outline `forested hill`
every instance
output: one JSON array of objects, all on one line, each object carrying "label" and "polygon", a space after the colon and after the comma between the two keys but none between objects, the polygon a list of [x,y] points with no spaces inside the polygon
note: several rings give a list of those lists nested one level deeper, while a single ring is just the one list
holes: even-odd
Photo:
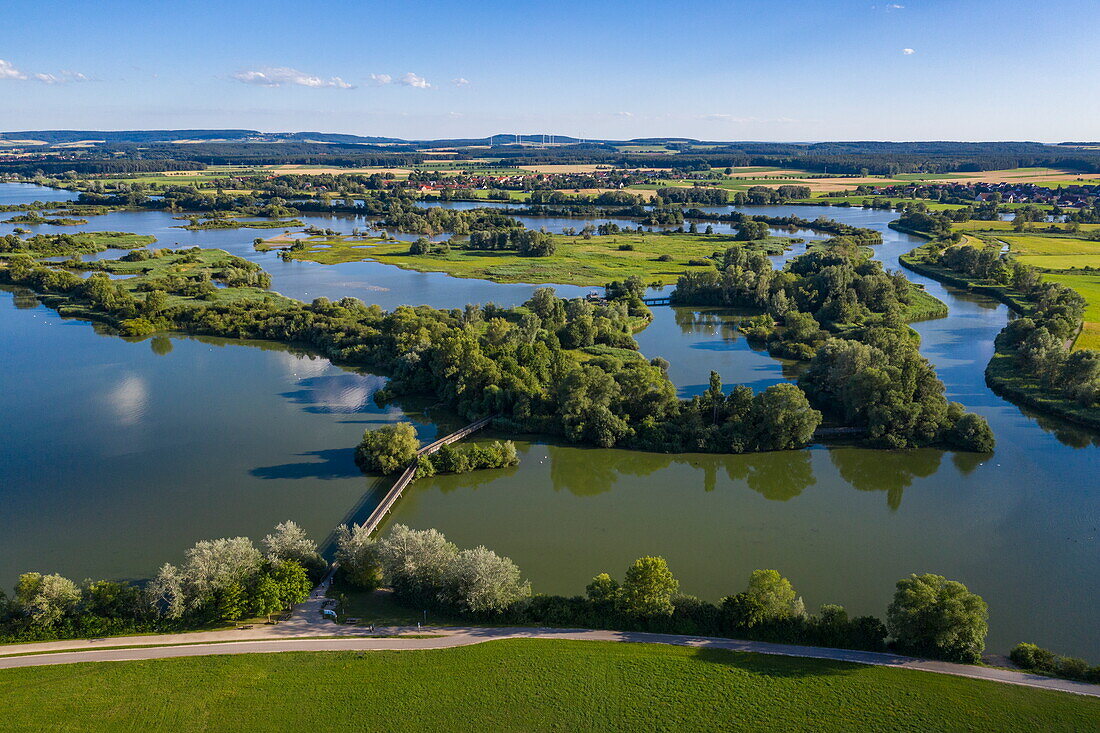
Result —
[{"label": "forested hill", "polygon": [[384,137],[367,137],[355,135],[317,132],[266,132],[244,129],[179,129],[175,130],[123,130],[115,131],[93,130],[36,130],[0,132],[0,140],[23,141],[35,141],[51,145],[66,144],[91,141],[104,144],[131,144],[176,143],[187,141],[256,142],[306,142],[366,144],[404,142],[398,138]]},{"label": "forested hill", "polygon": [[[56,130],[0,132],[0,173],[65,170],[90,173],[104,172],[105,168],[93,164],[124,160],[168,160],[209,165],[320,164],[335,166],[418,166],[444,148],[450,161],[493,159],[502,166],[561,164],[597,164],[628,168],[655,168],[703,171],[724,167],[765,166],[797,169],[821,174],[884,175],[991,171],[1024,167],[1053,167],[1087,174],[1100,173],[1100,149],[1083,144],[1047,144],[1027,141],[991,142],[922,141],[914,142],[862,141],[816,142],[711,142],[682,138],[649,138],[624,141],[581,139],[553,134],[498,134],[481,138],[419,140],[314,132],[265,132],[241,129],[214,130],[158,130],[136,131]],[[3,161],[5,149],[13,154]]]}]

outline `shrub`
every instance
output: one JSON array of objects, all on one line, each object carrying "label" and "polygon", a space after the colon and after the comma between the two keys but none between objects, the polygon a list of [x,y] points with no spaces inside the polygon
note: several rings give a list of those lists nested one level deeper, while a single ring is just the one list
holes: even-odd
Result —
[{"label": "shrub", "polygon": [[420,447],[420,443],[417,438],[415,429],[409,422],[399,422],[373,431],[369,430],[365,432],[362,440],[356,450],[355,457],[356,465],[364,472],[377,472],[388,475],[403,469],[412,461]]}]

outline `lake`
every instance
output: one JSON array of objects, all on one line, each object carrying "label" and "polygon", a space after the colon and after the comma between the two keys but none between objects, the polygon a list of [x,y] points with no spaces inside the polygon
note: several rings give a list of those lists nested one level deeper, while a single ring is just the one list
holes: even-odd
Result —
[{"label": "lake", "polygon": [[[618,576],[640,554],[664,554],[686,593],[714,600],[742,589],[751,570],[771,566],[790,578],[811,609],[830,601],[883,617],[896,580],[912,572],[935,572],[962,581],[989,601],[992,652],[1024,639],[1068,653],[1100,660],[1100,554],[1099,437],[1054,421],[1036,419],[991,393],[982,378],[994,337],[1009,317],[1005,306],[906,272],[949,306],[950,316],[914,325],[951,398],[988,418],[999,443],[991,458],[937,451],[881,451],[816,446],[805,451],[733,456],[652,454],[521,441],[518,468],[423,480],[409,489],[389,521],[439,529],[461,546],[485,545],[514,559],[539,592],[576,594],[599,571]],[[0,453],[0,583],[9,587],[23,570],[57,571],[72,577],[146,577],[198,539],[243,534],[258,539],[275,523],[292,517],[321,539],[339,522],[368,514],[383,483],[358,474],[350,456],[362,430],[389,421],[412,418],[425,438],[436,432],[430,419],[415,409],[378,408],[371,398],[384,379],[343,370],[280,347],[174,336],[134,341],[103,335],[89,323],[64,320],[26,295],[0,291],[0,409],[8,434]],[[354,296],[389,308],[402,303],[452,307],[490,300],[507,306],[524,301],[535,287],[459,279],[368,262],[326,266],[254,252],[251,241],[266,232],[246,229],[187,232],[165,212],[118,212],[77,227],[38,227],[42,232],[116,230],[155,234],[161,246],[220,247],[261,264],[272,274],[273,289],[296,298]],[[671,361],[670,375],[684,397],[702,391],[713,368],[728,386],[743,382],[758,390],[793,376],[791,366],[750,347],[737,328],[738,313],[714,309],[655,308],[654,324],[637,336],[644,355]],[[893,212],[795,206],[752,208],[752,213],[828,217],[884,232],[875,254],[889,266],[920,241],[887,228]],[[303,221],[347,232],[365,222],[354,217],[303,216]],[[583,219],[531,220],[528,226],[584,226]],[[0,201],[19,201],[19,184],[0,184]],[[592,288],[558,287],[562,295],[581,295]],[[21,200],[44,199],[44,192],[28,191]]]}]

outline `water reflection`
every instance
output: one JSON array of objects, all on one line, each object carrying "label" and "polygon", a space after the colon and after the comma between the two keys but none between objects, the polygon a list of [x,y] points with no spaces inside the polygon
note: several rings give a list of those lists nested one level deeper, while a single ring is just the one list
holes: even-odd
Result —
[{"label": "water reflection", "polygon": [[3,290],[13,293],[13,304],[15,308],[23,310],[33,309],[39,306],[40,302],[34,292],[26,288],[17,286],[12,288],[4,287]]},{"label": "water reflection", "polygon": [[797,451],[795,452],[777,452],[753,454],[742,456],[725,456],[719,457],[725,465],[727,474],[731,481],[744,481],[749,488],[771,501],[787,501],[799,495],[817,482],[813,469],[810,451]]},{"label": "water reflection", "polygon": [[[373,396],[387,383],[386,378],[368,374],[344,373],[298,379],[297,385],[300,389],[283,393],[283,397],[294,403],[306,405],[303,409],[309,412],[324,413],[354,413],[370,411],[374,404]],[[402,413],[395,405],[384,409],[386,415],[398,416]]]},{"label": "water reflection", "polygon": [[173,349],[172,340],[170,337],[163,335],[155,335],[150,340],[150,346],[153,353],[159,356],[165,356],[171,353]]},{"label": "water reflection", "polygon": [[888,506],[895,511],[900,507],[904,490],[912,485],[914,479],[932,476],[939,468],[943,452],[935,449],[895,450],[871,450],[844,447],[829,449],[829,457],[843,479],[856,489],[862,491],[885,491]]},{"label": "water reflection", "polygon": [[146,380],[134,374],[130,374],[123,377],[104,397],[111,408],[119,425],[126,426],[132,426],[140,423],[145,414],[149,397],[149,390]]},{"label": "water reflection", "polygon": [[642,477],[667,467],[674,461],[685,462],[682,457],[665,454],[575,447],[540,443],[531,445],[521,461],[550,462],[550,475],[555,492],[564,490],[576,496],[593,496],[609,491],[618,483],[620,476]]},{"label": "water reflection", "polygon": [[691,308],[673,307],[675,323],[680,327],[681,335],[699,335],[718,336],[728,341],[735,341],[738,337],[738,326],[740,318],[734,316],[735,311],[728,309],[713,309],[699,310]]}]

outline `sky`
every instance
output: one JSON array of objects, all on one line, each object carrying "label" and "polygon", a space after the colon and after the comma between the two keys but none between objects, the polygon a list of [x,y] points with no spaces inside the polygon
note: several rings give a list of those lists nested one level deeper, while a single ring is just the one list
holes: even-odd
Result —
[{"label": "sky", "polygon": [[487,136],[502,133],[546,133],[609,139],[672,136],[714,140],[1031,140],[1047,142],[1100,139],[1100,0],[873,0],[576,1],[418,0],[292,2],[79,0],[2,0],[6,30],[0,37],[0,130],[240,128],[274,131],[323,131],[415,139]]}]

